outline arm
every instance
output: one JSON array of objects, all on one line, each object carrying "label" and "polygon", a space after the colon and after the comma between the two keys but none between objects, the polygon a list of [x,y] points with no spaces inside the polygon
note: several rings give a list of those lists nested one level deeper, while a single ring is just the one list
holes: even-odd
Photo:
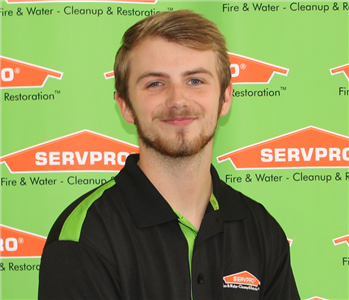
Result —
[{"label": "arm", "polygon": [[267,285],[263,297],[264,300],[273,300],[277,299],[290,300],[298,300],[300,299],[291,266],[290,259],[290,249],[289,244],[285,235],[279,224],[275,221],[276,225],[276,229],[272,233],[269,247],[270,251],[268,254],[267,264],[267,279],[268,277]]},{"label": "arm", "polygon": [[120,290],[117,278],[117,272],[105,258],[93,249],[79,242],[63,241],[55,241],[45,247],[41,262],[39,280],[39,299],[121,299]]},{"label": "arm", "polygon": [[292,270],[290,263],[290,257],[289,250],[288,248],[280,258],[279,256],[279,267],[274,277],[270,282],[268,287],[265,292],[263,299],[267,300],[268,299],[273,300],[277,299],[292,300],[300,300]]}]

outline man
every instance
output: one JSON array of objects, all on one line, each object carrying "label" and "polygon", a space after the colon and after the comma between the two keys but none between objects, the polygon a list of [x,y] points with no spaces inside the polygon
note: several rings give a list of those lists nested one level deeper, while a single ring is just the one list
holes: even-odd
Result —
[{"label": "man", "polygon": [[157,14],[138,22],[125,33],[122,45],[117,54],[114,68],[117,92],[115,97],[125,121],[136,124],[139,137],[140,155],[129,155],[124,169],[112,180],[83,196],[68,207],[58,219],[50,232],[42,257],[39,293],[39,299],[281,299],[299,299],[290,265],[289,246],[282,229],[261,205],[234,190],[220,180],[217,173],[211,163],[213,138],[218,118],[228,113],[231,103],[232,92],[230,66],[224,39],[214,24],[201,16],[189,11],[178,11]]}]

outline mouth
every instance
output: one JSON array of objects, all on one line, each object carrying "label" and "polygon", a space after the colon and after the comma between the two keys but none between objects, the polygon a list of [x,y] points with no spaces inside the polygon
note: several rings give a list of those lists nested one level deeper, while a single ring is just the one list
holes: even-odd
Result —
[{"label": "mouth", "polygon": [[198,117],[193,117],[187,116],[183,117],[179,116],[177,117],[162,119],[161,121],[167,124],[174,126],[178,126],[180,127],[189,125],[194,122],[197,118]]}]

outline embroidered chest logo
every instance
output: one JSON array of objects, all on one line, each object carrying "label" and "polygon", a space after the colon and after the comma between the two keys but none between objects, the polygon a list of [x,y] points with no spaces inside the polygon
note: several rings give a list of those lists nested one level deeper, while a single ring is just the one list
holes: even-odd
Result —
[{"label": "embroidered chest logo", "polygon": [[226,276],[223,277],[223,288],[227,288],[242,289],[248,290],[259,291],[261,283],[255,276],[250,273],[246,271],[245,271],[237,273]]}]

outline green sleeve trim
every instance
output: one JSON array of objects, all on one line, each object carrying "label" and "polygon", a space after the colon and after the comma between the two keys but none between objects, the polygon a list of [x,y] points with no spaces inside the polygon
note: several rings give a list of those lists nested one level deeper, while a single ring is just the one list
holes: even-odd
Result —
[{"label": "green sleeve trim", "polygon": [[100,187],[80,203],[72,212],[68,217],[64,223],[61,231],[59,236],[59,240],[66,240],[78,242],[80,238],[81,229],[86,216],[87,212],[90,207],[94,202],[96,200],[104,193],[104,191],[110,188],[115,185],[115,180],[111,180]]}]

